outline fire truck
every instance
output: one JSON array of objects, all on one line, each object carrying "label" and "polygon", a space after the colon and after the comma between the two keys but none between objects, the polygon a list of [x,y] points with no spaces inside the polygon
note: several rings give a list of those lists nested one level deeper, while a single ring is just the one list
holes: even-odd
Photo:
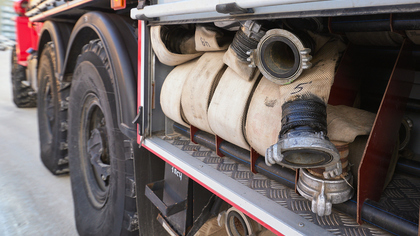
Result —
[{"label": "fire truck", "polygon": [[40,157],[45,167],[55,175],[70,174],[76,226],[81,235],[418,235],[420,192],[420,132],[418,128],[420,103],[419,82],[420,2],[412,0],[371,0],[206,0],[18,0],[14,5],[16,12],[16,45],[12,54],[13,101],[19,108],[37,107],[39,132]]}]

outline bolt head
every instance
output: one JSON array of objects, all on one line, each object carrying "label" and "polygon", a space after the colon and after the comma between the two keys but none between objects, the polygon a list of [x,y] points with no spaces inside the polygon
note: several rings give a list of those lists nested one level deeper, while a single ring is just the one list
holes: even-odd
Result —
[{"label": "bolt head", "polygon": [[409,128],[412,128],[413,127],[413,123],[412,120],[408,119],[406,119],[407,125],[408,123]]}]

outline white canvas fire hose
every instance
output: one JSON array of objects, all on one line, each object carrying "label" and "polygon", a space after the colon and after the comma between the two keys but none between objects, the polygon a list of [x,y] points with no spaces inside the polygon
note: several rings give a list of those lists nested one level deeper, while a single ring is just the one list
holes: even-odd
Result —
[{"label": "white canvas fire hose", "polygon": [[166,65],[171,66],[179,65],[196,58],[200,56],[205,52],[221,51],[225,51],[229,46],[231,39],[229,36],[224,35],[223,32],[214,27],[198,25],[195,28],[189,29],[173,26],[152,26],[151,29],[152,47],[160,62]]},{"label": "white canvas fire hose", "polygon": [[278,91],[278,85],[264,78],[262,78],[253,94],[248,110],[245,130],[247,140],[250,146],[261,155],[264,156],[266,151],[272,144],[277,142],[279,132],[281,129],[281,114],[282,110],[280,101],[281,95]]},{"label": "white canvas fire hose", "polygon": [[[152,47],[154,51],[160,62],[166,65],[170,66],[174,66],[179,65],[186,62],[198,57],[204,53],[200,52],[183,54],[171,52],[164,43],[161,36],[162,30],[162,26],[152,26],[150,31]],[[195,41],[194,36],[191,40]],[[195,45],[193,48],[195,52]]]},{"label": "white canvas fire hose", "polygon": [[198,59],[185,63],[174,68],[169,74],[166,78],[162,86],[160,97],[160,101],[162,109],[165,115],[174,121],[185,126],[188,126],[188,122],[185,118],[181,105],[181,96],[183,89],[184,84],[189,75],[193,68],[195,68]]},{"label": "white canvas fire hose", "polygon": [[226,50],[229,46],[231,39],[230,40],[219,30],[214,27],[208,27],[200,25],[196,25],[195,38],[195,47],[196,51],[201,51],[205,52],[214,51],[222,51]]},{"label": "white canvas fire hose", "polygon": [[182,107],[186,118],[190,124],[200,129],[209,133],[214,133],[209,124],[207,111],[215,90],[221,77],[225,71],[226,67],[222,59],[225,51],[221,52],[209,52],[202,55],[198,60],[194,68],[189,75],[183,87],[181,99]]},{"label": "white canvas fire hose", "polygon": [[245,128],[245,119],[250,97],[258,80],[259,72],[251,81],[244,80],[235,72],[229,67],[225,72],[220,80],[218,87],[216,89],[210,104],[208,112],[208,119],[212,131],[223,139],[232,143],[245,149],[249,149],[249,145],[245,138],[244,132]]}]

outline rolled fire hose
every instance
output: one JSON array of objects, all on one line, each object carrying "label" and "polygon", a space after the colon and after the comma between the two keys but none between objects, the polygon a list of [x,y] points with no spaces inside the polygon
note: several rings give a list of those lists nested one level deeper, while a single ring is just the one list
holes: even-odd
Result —
[{"label": "rolled fire hose", "polygon": [[281,129],[281,112],[282,112],[280,100],[282,95],[278,92],[279,86],[263,77],[254,92],[250,103],[246,118],[246,124],[245,128],[246,138],[250,146],[261,155],[264,156],[266,151],[272,144],[277,142],[278,134]]},{"label": "rolled fire hose", "polygon": [[174,121],[185,126],[188,126],[188,121],[184,119],[186,119],[181,106],[181,96],[183,89],[184,84],[189,75],[193,68],[195,68],[198,59],[182,64],[176,67],[169,73],[164,82],[161,90],[160,101],[162,109],[165,115]]},{"label": "rolled fire hose", "polygon": [[249,149],[248,143],[245,138],[244,131],[245,119],[250,97],[251,96],[259,77],[259,73],[250,81],[243,80],[237,73],[230,68],[227,68],[220,81],[218,86],[215,91],[208,110],[208,119],[212,131],[223,139],[232,143],[245,149]]},{"label": "rolled fire hose", "polygon": [[[183,54],[170,51],[163,41],[162,38],[162,26],[152,26],[150,31],[152,47],[154,51],[160,62],[166,65],[170,66],[174,66],[179,65],[186,62],[198,57],[204,53],[200,52]],[[184,49],[181,51],[195,51],[195,44],[190,50]],[[168,41],[171,40],[175,43],[176,39],[168,39]],[[185,44],[185,42],[178,42],[178,44]],[[194,40],[194,38],[191,39]]]},{"label": "rolled fire hose", "polygon": [[182,107],[186,118],[190,124],[200,129],[209,133],[214,133],[210,127],[208,119],[208,109],[215,90],[221,77],[225,71],[226,67],[222,59],[225,52],[207,52],[199,58],[194,68],[190,73],[183,86],[181,100]]},{"label": "rolled fire hose", "polygon": [[229,46],[229,45],[232,40],[231,38],[225,36],[222,31],[214,27],[209,27],[198,25],[196,26],[195,39],[195,43],[196,51],[201,51],[205,52],[212,51],[222,51],[226,50]]}]

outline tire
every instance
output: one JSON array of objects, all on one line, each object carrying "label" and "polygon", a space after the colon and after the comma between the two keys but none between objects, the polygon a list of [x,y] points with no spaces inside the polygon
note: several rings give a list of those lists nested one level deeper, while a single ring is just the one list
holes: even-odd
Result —
[{"label": "tire", "polygon": [[124,148],[132,142],[120,132],[118,125],[115,92],[113,86],[114,79],[110,63],[100,40],[93,40],[88,44],[84,46],[78,58],[73,76],[69,109],[69,154],[71,181],[74,203],[76,226],[80,235],[138,235],[138,220],[136,207],[132,148]]},{"label": "tire", "polygon": [[56,175],[68,173],[68,161],[67,138],[67,114],[69,87],[64,85],[63,83],[60,83],[56,75],[56,58],[54,44],[50,42],[45,45],[40,58],[38,73],[38,82],[39,86],[38,91],[38,121],[40,145],[40,153],[41,159],[46,168]]},{"label": "tire", "polygon": [[29,86],[22,83],[24,81],[26,81],[26,67],[18,64],[17,61],[16,46],[14,46],[12,51],[11,66],[11,75],[13,95],[13,101],[18,108],[29,108],[36,107],[36,94],[33,89]]}]

